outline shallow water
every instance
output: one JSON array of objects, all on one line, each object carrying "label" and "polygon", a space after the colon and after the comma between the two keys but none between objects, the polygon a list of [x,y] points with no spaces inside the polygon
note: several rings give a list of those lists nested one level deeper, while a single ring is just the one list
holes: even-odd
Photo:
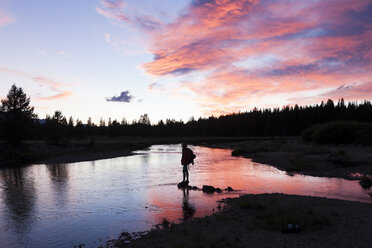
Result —
[{"label": "shallow water", "polygon": [[299,175],[291,176],[271,166],[255,163],[248,159],[230,156],[231,150],[191,147],[197,156],[195,165],[190,166],[190,184],[200,187],[207,185],[223,188],[229,186],[240,191],[208,195],[204,194],[200,191],[184,191],[177,189],[176,184],[182,180],[182,168],[180,164],[181,145],[155,145],[147,151],[139,151],[133,156],[79,163],[48,165],[31,165],[26,167],[0,170],[0,247],[72,247],[83,243],[88,247],[97,247],[108,239],[117,237],[120,233],[146,230],[161,222],[165,218],[171,221],[178,221],[192,217],[201,217],[216,210],[218,205],[217,200],[228,197],[233,197],[246,193],[270,193],[277,192],[291,194],[319,196],[372,203],[372,197],[355,181],[333,178],[323,178]]}]

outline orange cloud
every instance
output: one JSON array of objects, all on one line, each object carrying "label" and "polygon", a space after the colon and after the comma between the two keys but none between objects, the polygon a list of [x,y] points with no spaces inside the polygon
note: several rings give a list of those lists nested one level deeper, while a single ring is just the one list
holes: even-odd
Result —
[{"label": "orange cloud", "polygon": [[72,95],[72,92],[68,91],[64,92],[62,92],[58,94],[52,96],[42,97],[37,97],[37,99],[42,100],[57,100],[64,99]]},{"label": "orange cloud", "polygon": [[[357,90],[361,87],[370,94],[372,89],[364,86],[371,82],[372,68],[372,2],[368,0],[353,1],[348,0],[300,1],[285,0],[279,1],[269,0],[265,1],[255,0],[193,0],[187,8],[175,19],[170,23],[156,23],[156,28],[145,30],[151,41],[149,51],[154,55],[154,59],[141,65],[148,74],[159,77],[157,85],[150,85],[149,89],[170,92],[178,91],[180,95],[187,95],[201,106],[203,113],[214,114],[233,112],[249,108],[292,103],[293,99],[297,99],[299,104],[329,97],[342,97],[352,99],[361,99],[369,96]],[[179,81],[174,85],[161,84],[161,77],[171,75]],[[106,6],[107,10],[112,9],[111,13],[117,13],[117,6]],[[349,85],[348,89],[333,91],[342,85]]]}]

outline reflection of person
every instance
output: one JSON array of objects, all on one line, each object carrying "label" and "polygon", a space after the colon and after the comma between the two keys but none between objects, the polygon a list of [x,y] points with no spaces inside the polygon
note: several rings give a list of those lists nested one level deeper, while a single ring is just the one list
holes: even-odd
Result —
[{"label": "reflection of person", "polygon": [[190,205],[188,201],[189,195],[189,189],[187,188],[183,188],[183,202],[182,207],[183,219],[185,220],[193,217],[194,213],[195,213],[195,209]]},{"label": "reflection of person", "polygon": [[182,147],[182,154],[181,163],[183,166],[183,182],[187,182],[188,184],[189,180],[188,166],[190,163],[194,164],[194,160],[196,156],[194,155],[193,151],[189,148],[187,148],[187,144],[183,142]]}]

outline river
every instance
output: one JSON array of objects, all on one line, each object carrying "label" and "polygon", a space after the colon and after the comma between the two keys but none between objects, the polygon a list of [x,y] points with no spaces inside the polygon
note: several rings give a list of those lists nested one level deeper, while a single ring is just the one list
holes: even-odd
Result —
[{"label": "river", "polygon": [[249,159],[231,156],[231,150],[223,149],[215,149],[197,146],[191,147],[197,156],[195,164],[190,166],[190,184],[200,187],[207,185],[223,188],[229,186],[238,191],[207,195],[200,191],[184,191],[176,188],[177,183],[182,180],[181,151],[181,145],[154,145],[148,150],[138,151],[132,156],[77,163],[47,165],[39,164],[0,170],[0,247],[59,247],[72,247],[83,243],[87,247],[97,247],[109,239],[117,237],[122,232],[131,232],[148,230],[164,220],[179,222],[188,218],[205,216],[217,211],[218,200],[228,197],[234,197],[248,193],[271,193],[276,192],[290,194],[317,196],[372,203],[372,198],[357,182],[343,179],[296,175],[292,176],[271,166],[253,162]]}]

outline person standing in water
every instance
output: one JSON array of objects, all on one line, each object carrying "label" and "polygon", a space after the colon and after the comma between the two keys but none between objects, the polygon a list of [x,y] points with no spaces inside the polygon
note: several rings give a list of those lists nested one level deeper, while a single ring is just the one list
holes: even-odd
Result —
[{"label": "person standing in water", "polygon": [[183,182],[187,182],[188,184],[189,180],[188,166],[190,163],[194,164],[194,160],[196,157],[192,150],[189,148],[188,148],[186,143],[183,143],[182,146],[182,154],[181,163],[183,166]]}]

